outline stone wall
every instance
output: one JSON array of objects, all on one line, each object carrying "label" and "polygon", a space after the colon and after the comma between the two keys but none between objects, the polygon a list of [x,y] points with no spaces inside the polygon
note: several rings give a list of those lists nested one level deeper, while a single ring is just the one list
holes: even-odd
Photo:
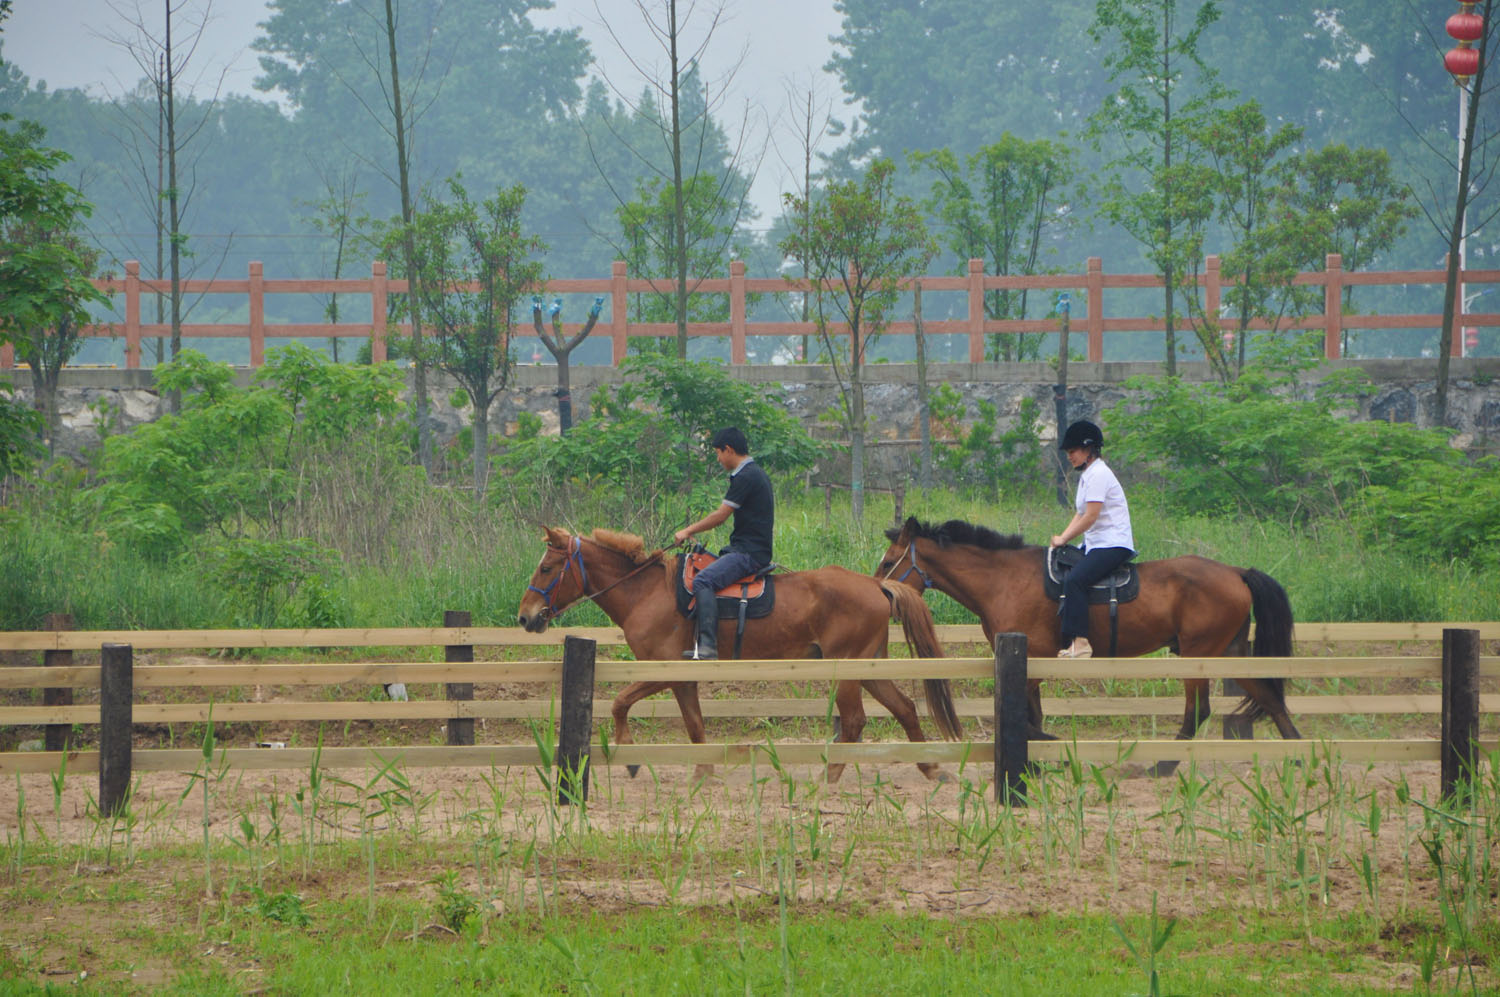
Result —
[{"label": "stone wall", "polygon": [[[63,374],[60,395],[62,426],[55,446],[58,453],[79,458],[104,436],[158,418],[166,409],[148,370],[80,369]],[[1047,364],[985,364],[933,364],[929,383],[948,383],[968,401],[967,418],[975,418],[979,399],[994,403],[1002,422],[1014,418],[1025,398],[1035,399],[1044,415],[1044,439],[1052,439],[1053,369]],[[1331,370],[1352,366],[1364,369],[1380,387],[1350,417],[1432,425],[1436,361],[1425,360],[1333,361],[1303,380],[1300,390],[1308,397]],[[1447,423],[1456,431],[1455,446],[1492,452],[1500,443],[1500,358],[1452,360]],[[874,470],[900,465],[917,434],[915,367],[904,363],[868,367],[867,405],[874,424]],[[827,435],[817,417],[837,404],[838,386],[825,366],[735,367],[733,377],[779,387],[789,410],[820,435]],[[1124,382],[1133,375],[1161,373],[1159,365],[1140,363],[1072,363],[1069,369],[1068,418],[1093,418],[1131,395]],[[546,433],[558,432],[554,367],[529,365],[516,368],[512,388],[496,399],[491,411],[492,432],[514,434],[521,411],[540,416]],[[618,386],[624,378],[616,368],[581,367],[571,370],[574,422],[587,418],[591,397],[599,386]],[[449,442],[469,420],[466,413],[447,404],[456,385],[439,376],[431,381],[434,426],[439,443]],[[0,372],[16,386],[16,399],[29,402],[32,392],[29,374],[23,370]],[[1209,376],[1203,365],[1181,365],[1185,380]],[[240,371],[240,382],[248,383],[249,371]]]}]

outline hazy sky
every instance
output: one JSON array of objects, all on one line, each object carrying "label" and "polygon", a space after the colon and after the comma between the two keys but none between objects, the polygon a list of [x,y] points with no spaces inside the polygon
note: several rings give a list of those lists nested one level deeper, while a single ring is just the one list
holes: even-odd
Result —
[{"label": "hazy sky", "polygon": [[[811,82],[840,118],[849,118],[834,79],[821,71],[833,51],[828,39],[840,29],[832,0],[722,0],[727,12],[704,59],[707,79],[718,80],[743,53],[743,64],[731,83],[731,96],[718,114],[729,126],[736,126],[748,101],[760,133],[779,139],[788,160],[796,159],[795,134],[786,128],[786,85],[794,81],[804,93]],[[16,0],[12,17],[3,25],[4,56],[35,82],[45,81],[51,89],[78,87],[100,96],[131,88],[141,74],[127,53],[109,37],[134,35],[134,29],[118,11],[142,12],[142,20],[158,31],[163,3],[132,0]],[[661,65],[661,46],[646,33],[636,0],[555,0],[555,10],[533,13],[533,22],[546,27],[580,27],[604,73],[621,81],[620,89],[633,98],[643,83],[602,24],[605,16],[648,69]],[[249,46],[268,12],[260,0],[215,0],[201,44],[192,61],[194,79],[200,71],[210,89],[223,71],[225,91],[261,95],[251,85],[260,68]],[[753,192],[764,221],[774,212],[779,191],[793,186],[775,148],[768,148]],[[719,0],[697,0],[683,30],[686,38],[698,40]],[[202,0],[189,0],[187,14],[196,24]],[[641,0],[648,10],[658,9],[662,0]],[[179,21],[173,34],[180,38],[184,25]],[[689,6],[679,3],[679,18]]]}]

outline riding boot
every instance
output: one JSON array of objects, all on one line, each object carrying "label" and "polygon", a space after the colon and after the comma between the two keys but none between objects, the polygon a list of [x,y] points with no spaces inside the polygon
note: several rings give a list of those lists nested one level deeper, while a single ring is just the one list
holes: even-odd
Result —
[{"label": "riding boot", "polygon": [[695,623],[696,639],[694,648],[684,652],[684,658],[699,660],[717,660],[718,610],[717,601],[711,593],[707,599],[700,598],[695,608]]}]

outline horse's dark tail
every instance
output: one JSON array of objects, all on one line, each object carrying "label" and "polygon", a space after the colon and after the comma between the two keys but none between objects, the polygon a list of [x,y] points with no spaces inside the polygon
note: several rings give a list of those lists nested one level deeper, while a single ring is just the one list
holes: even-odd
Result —
[{"label": "horse's dark tail", "polygon": [[[905,584],[883,581],[881,586],[891,604],[893,617],[902,623],[905,638],[917,658],[945,657],[930,610],[920,594]],[[946,739],[955,741],[962,740],[961,724],[953,699],[949,679],[925,679],[924,692],[930,715]]]},{"label": "horse's dark tail", "polygon": [[[1258,657],[1290,657],[1293,653],[1293,614],[1289,599],[1283,587],[1271,576],[1254,568],[1241,571],[1241,576],[1251,593],[1256,632],[1252,655]],[[1235,713],[1254,720],[1268,715],[1262,704],[1247,696],[1236,708]],[[1284,678],[1267,678],[1259,681],[1273,692],[1277,699],[1284,703]]]}]

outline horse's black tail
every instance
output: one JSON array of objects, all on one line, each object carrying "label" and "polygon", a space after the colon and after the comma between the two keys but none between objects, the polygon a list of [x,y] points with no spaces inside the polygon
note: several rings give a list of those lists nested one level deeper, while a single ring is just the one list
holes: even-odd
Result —
[{"label": "horse's black tail", "polygon": [[[1283,587],[1271,576],[1254,568],[1244,570],[1240,575],[1252,594],[1252,613],[1257,626],[1252,655],[1258,657],[1290,657],[1293,653],[1293,614],[1289,599]],[[1262,704],[1247,696],[1236,708],[1235,713],[1254,720],[1268,715]],[[1271,690],[1278,700],[1284,701],[1284,678],[1266,678],[1259,681]]]},{"label": "horse's black tail", "polygon": [[[944,657],[945,653],[929,609],[919,593],[903,584],[883,580],[880,584],[891,604],[892,615],[902,623],[906,639],[916,657]],[[962,740],[962,725],[957,713],[949,679],[925,679],[923,685],[930,715],[945,738],[954,741]]]}]

